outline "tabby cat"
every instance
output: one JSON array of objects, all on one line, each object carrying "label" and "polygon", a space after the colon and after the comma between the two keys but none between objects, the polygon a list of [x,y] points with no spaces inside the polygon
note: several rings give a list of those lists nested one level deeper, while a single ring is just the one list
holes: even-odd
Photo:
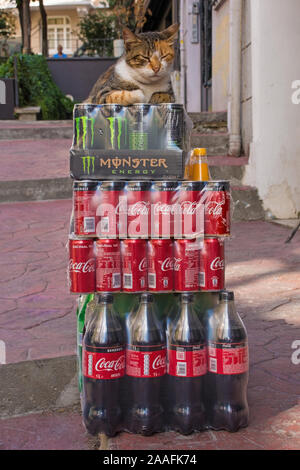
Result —
[{"label": "tabby cat", "polygon": [[174,58],[174,42],[177,36],[179,25],[174,24],[161,32],[150,32],[135,34],[126,27],[123,31],[123,35],[125,46],[125,51],[118,61],[103,74],[99,78],[86,101],[88,103],[100,104],[107,103],[113,103],[123,105],[129,105],[137,103],[150,103],[155,104],[175,101],[170,76]]}]

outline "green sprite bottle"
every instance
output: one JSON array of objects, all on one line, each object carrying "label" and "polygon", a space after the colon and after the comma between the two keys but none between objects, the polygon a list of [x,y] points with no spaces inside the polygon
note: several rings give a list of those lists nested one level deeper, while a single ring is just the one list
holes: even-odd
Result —
[{"label": "green sprite bottle", "polygon": [[93,300],[95,294],[91,294],[83,295],[83,294],[78,297],[78,304],[76,313],[77,317],[77,356],[78,378],[78,384],[79,392],[82,392],[82,351],[82,340],[85,329],[86,316],[88,304]]}]

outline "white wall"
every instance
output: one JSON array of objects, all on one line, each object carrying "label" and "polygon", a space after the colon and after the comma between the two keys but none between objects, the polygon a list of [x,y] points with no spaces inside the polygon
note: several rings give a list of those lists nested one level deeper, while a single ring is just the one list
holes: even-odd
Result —
[{"label": "white wall", "polygon": [[212,107],[213,111],[220,111],[227,110],[228,100],[228,89],[229,67],[229,0],[223,3],[216,9],[213,8],[212,13]]},{"label": "white wall", "polygon": [[300,211],[300,105],[292,104],[292,82],[300,79],[300,63],[299,59],[300,33],[299,21],[300,15],[300,0],[251,0],[252,66],[252,93],[253,139],[250,150],[250,161],[243,182],[257,187],[265,209],[271,211],[277,218],[294,218]]},{"label": "white wall", "polygon": [[195,44],[191,43],[192,31],[192,10],[193,0],[181,0],[182,18],[183,25],[181,25],[185,31],[185,37],[180,39],[184,41],[186,73],[185,78],[186,82],[185,86],[186,92],[186,108],[188,112],[200,112],[201,108],[201,53],[200,42]]}]

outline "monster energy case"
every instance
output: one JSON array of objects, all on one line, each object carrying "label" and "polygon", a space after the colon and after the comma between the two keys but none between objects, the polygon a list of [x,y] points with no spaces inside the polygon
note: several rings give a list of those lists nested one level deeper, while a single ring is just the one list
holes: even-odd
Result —
[{"label": "monster energy case", "polygon": [[152,105],[148,104],[139,104],[130,106],[79,104],[74,107],[74,127],[73,142],[70,154],[70,164],[71,176],[76,179],[150,179],[181,179],[183,175],[183,168],[186,155],[189,150],[189,139],[191,128],[190,120],[186,114],[183,105],[171,104]]}]

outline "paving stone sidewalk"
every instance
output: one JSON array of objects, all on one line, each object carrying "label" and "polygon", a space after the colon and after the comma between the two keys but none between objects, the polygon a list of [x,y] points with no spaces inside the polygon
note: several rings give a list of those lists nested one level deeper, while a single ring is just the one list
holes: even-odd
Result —
[{"label": "paving stone sidewalk", "polygon": [[[237,305],[246,325],[249,335],[251,368],[249,386],[250,426],[238,433],[208,432],[185,437],[175,433],[166,433],[146,438],[124,434],[108,441],[108,448],[115,449],[296,449],[300,447],[300,365],[293,364],[291,360],[293,342],[300,339],[300,231],[290,244],[283,244],[291,230],[265,221],[234,223],[233,236],[226,244],[226,270],[227,288],[235,291]],[[1,240],[0,303],[0,338],[7,343],[7,361],[12,362],[74,354],[76,341],[75,300],[67,291],[66,278],[66,267],[67,263],[65,245],[67,236],[71,201],[60,201],[4,204],[0,205]],[[64,430],[57,439],[53,438],[48,448],[87,448],[80,413],[76,411],[60,421],[60,413],[35,415],[7,419],[1,422],[2,434],[2,448],[45,448],[45,424],[54,431],[59,422],[64,422]],[[24,440],[18,432],[5,432],[10,429],[27,429],[27,424],[34,428],[31,440]]]},{"label": "paving stone sidewalk", "polygon": [[61,178],[69,176],[69,149],[71,146],[71,139],[49,139],[33,140],[1,140],[1,170],[0,181],[18,181],[57,178]]}]

